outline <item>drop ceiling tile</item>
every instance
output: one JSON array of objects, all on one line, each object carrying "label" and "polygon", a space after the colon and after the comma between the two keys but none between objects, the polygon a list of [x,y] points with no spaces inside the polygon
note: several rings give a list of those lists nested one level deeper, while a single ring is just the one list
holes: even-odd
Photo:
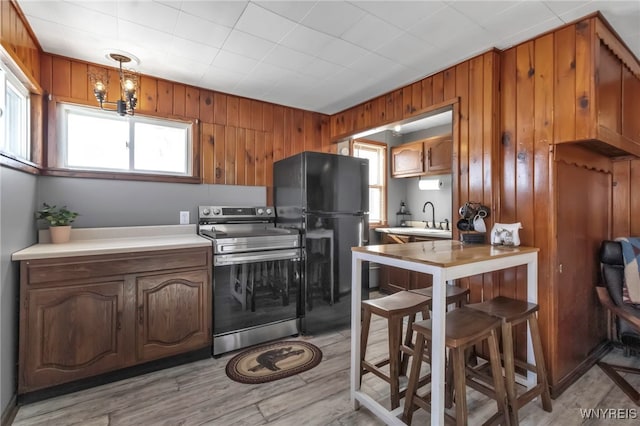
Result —
[{"label": "drop ceiling tile", "polygon": [[335,38],[327,42],[329,43],[315,52],[317,57],[336,64],[346,65],[370,53],[369,51],[344,40]]},{"label": "drop ceiling tile", "polygon": [[431,0],[427,1],[353,1],[352,4],[357,7],[361,8],[383,20],[402,29],[410,27],[425,18],[433,14],[447,5],[442,1]]},{"label": "drop ceiling tile", "polygon": [[280,41],[280,44],[301,52],[308,52],[312,54],[322,49],[334,39],[330,36],[313,29],[298,24],[288,35]]},{"label": "drop ceiling tile", "polygon": [[202,64],[210,65],[218,53],[219,49],[197,42],[176,37],[174,37],[167,50],[170,55],[174,57],[185,58],[197,63]]},{"label": "drop ceiling tile", "polygon": [[295,74],[295,72],[291,70],[274,65],[263,62],[259,62],[253,69],[251,73],[261,79],[265,79],[272,82],[276,82],[281,80],[285,75],[287,78]]},{"label": "drop ceiling tile", "polygon": [[324,60],[320,58],[313,58],[311,62],[309,63],[303,68],[299,70],[300,73],[311,76],[318,79],[325,79],[342,71],[344,68],[343,66],[330,62]]},{"label": "drop ceiling tile", "polygon": [[398,36],[403,32],[400,29],[372,15],[367,14],[340,37],[345,40],[369,50],[373,51],[383,43],[388,40]]},{"label": "drop ceiling tile", "polygon": [[567,1],[563,0],[548,0],[541,2],[547,7],[556,15],[560,15],[576,8],[581,7],[588,3],[594,3],[590,1],[579,1],[571,0]]},{"label": "drop ceiling tile", "polygon": [[312,10],[301,22],[303,25],[333,36],[339,37],[356,24],[366,14],[363,10],[345,2],[331,2],[321,1],[316,3]]},{"label": "drop ceiling tile", "polygon": [[[437,47],[449,44],[453,40],[457,39],[466,32],[468,32],[472,29],[476,29],[480,27],[458,11],[450,7],[445,7],[434,14],[422,20],[407,30],[407,31]],[[454,32],[451,27],[452,22],[457,24]]]},{"label": "drop ceiling tile", "polygon": [[214,23],[232,28],[237,22],[248,3],[247,1],[210,1],[202,0],[196,1],[192,0],[182,1],[181,10],[193,16],[197,16]]},{"label": "drop ceiling tile", "polygon": [[520,0],[476,1],[471,1],[466,0],[462,1],[452,1],[448,4],[453,8],[478,24],[483,25],[497,16],[516,6],[523,2]]},{"label": "drop ceiling tile", "polygon": [[179,11],[173,8],[155,2],[141,1],[134,2],[132,1],[122,1],[118,3],[118,19],[125,21],[134,22],[139,25],[162,31],[173,31],[179,15]]},{"label": "drop ceiling tile", "polygon": [[435,47],[431,45],[426,41],[415,36],[409,33],[402,33],[397,37],[388,41],[375,51],[376,53],[398,63],[409,66],[413,63],[414,58],[417,56],[429,56],[432,52],[437,51]]},{"label": "drop ceiling tile", "polygon": [[272,49],[277,45],[272,42],[238,30],[234,29],[229,36],[223,45],[223,49],[235,53],[255,59],[260,60]]},{"label": "drop ceiling tile", "polygon": [[371,53],[349,64],[348,68],[353,71],[369,76],[380,76],[384,74],[388,74],[390,69],[394,69],[400,65],[387,58],[381,56],[375,53]]},{"label": "drop ceiling tile", "polygon": [[44,15],[38,7],[44,7],[40,2],[26,2],[27,7],[22,11],[29,17],[38,17],[45,21],[56,22],[62,28],[71,28],[93,34],[98,35],[107,36],[112,35],[117,25],[117,20],[115,16],[96,11],[92,9],[85,9],[80,13],[76,13],[79,7],[75,4],[59,2],[52,3],[51,5],[47,4],[47,11]]},{"label": "drop ceiling tile", "polygon": [[301,21],[315,5],[315,1],[276,1],[270,0],[268,1],[255,1],[256,4],[277,14],[296,22]]},{"label": "drop ceiling tile", "polygon": [[[132,40],[137,44],[149,48],[155,48],[166,45],[172,42],[172,36],[166,32],[153,29],[149,27],[139,25],[132,22],[120,20],[118,26],[118,39],[122,41]],[[126,49],[131,53],[139,57],[139,56],[136,52]]]},{"label": "drop ceiling tile", "polygon": [[[117,16],[117,2],[109,1],[84,1],[69,1],[68,3],[76,7],[94,10],[94,11],[107,14],[113,16]],[[31,3],[43,3],[41,2],[28,2]]]},{"label": "drop ceiling tile", "polygon": [[282,45],[276,45],[263,59],[264,62],[284,68],[296,71],[307,66],[314,58],[313,56],[299,52]]},{"label": "drop ceiling tile", "polygon": [[176,36],[206,45],[221,48],[224,42],[231,32],[231,28],[224,26],[212,23],[201,18],[182,12],[179,15],[174,32]]},{"label": "drop ceiling tile", "polygon": [[510,8],[499,14],[487,20],[483,23],[483,27],[489,30],[499,40],[548,20],[554,18],[555,14],[547,8],[543,3],[537,2],[522,1],[515,6]]},{"label": "drop ceiling tile", "polygon": [[249,3],[240,18],[236,24],[235,28],[258,37],[275,42],[278,42],[296,26],[295,22],[276,14],[253,3]]},{"label": "drop ceiling tile", "polygon": [[210,65],[205,71],[200,82],[197,86],[220,91],[226,93],[233,93],[233,90],[237,83],[245,77],[245,74],[231,71]]},{"label": "drop ceiling tile", "polygon": [[224,50],[220,50],[212,63],[213,66],[217,68],[239,73],[244,74],[249,74],[254,67],[258,64],[257,60],[231,52]]},{"label": "drop ceiling tile", "polygon": [[521,43],[530,39],[535,36],[543,33],[553,28],[556,28],[564,24],[560,18],[555,16],[545,21],[537,24],[522,31],[514,33],[495,43],[495,47],[499,49],[505,49]]}]

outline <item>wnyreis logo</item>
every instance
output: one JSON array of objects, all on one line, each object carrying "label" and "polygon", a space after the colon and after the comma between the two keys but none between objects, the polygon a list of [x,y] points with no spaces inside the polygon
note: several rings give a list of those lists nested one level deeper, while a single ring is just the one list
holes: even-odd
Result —
[{"label": "wnyreis logo", "polygon": [[608,408],[604,409],[600,408],[590,408],[588,409],[579,409],[580,415],[582,419],[620,420],[629,419],[638,419],[638,414],[637,409],[633,408]]}]

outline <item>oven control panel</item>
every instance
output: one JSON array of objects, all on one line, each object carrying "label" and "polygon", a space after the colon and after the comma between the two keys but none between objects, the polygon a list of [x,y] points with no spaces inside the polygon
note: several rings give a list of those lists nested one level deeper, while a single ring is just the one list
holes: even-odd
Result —
[{"label": "oven control panel", "polygon": [[247,207],[229,206],[199,206],[198,210],[200,219],[242,220],[261,220],[275,218],[275,209],[270,206]]}]

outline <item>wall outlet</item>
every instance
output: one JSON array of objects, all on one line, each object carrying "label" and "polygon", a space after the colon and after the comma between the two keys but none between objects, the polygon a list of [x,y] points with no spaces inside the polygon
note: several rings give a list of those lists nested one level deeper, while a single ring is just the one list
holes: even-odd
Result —
[{"label": "wall outlet", "polygon": [[189,215],[189,211],[180,211],[179,219],[179,223],[183,225],[185,224],[189,224],[190,220]]}]

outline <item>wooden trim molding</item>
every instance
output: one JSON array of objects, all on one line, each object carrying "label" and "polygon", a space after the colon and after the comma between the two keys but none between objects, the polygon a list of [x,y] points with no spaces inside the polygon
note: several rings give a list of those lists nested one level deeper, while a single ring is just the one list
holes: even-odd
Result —
[{"label": "wooden trim molding", "polygon": [[0,152],[0,165],[17,170],[31,174],[36,175],[41,174],[41,170],[36,164],[29,162],[25,160],[18,159],[8,154]]},{"label": "wooden trim molding", "polygon": [[604,156],[575,144],[558,144],[553,147],[554,151],[554,160],[557,161],[563,162],[570,165],[574,165],[588,169],[611,174],[613,173],[613,165],[610,158]]},{"label": "wooden trim molding", "polygon": [[628,48],[615,33],[611,30],[610,26],[602,16],[598,16],[596,19],[596,34],[600,39],[622,62],[625,66],[629,68],[634,75],[638,78],[640,78],[640,64]]},{"label": "wooden trim molding", "polygon": [[113,172],[91,171],[74,170],[58,168],[46,168],[41,171],[42,176],[56,176],[63,177],[86,178],[120,180],[145,181],[176,183],[190,183],[194,184],[201,183],[200,177],[196,176],[182,176],[160,175],[140,173]]},{"label": "wooden trim molding", "polygon": [[10,426],[13,422],[16,416],[18,411],[17,400],[16,394],[14,394],[9,402],[9,403],[3,412],[0,421],[0,426]]}]

